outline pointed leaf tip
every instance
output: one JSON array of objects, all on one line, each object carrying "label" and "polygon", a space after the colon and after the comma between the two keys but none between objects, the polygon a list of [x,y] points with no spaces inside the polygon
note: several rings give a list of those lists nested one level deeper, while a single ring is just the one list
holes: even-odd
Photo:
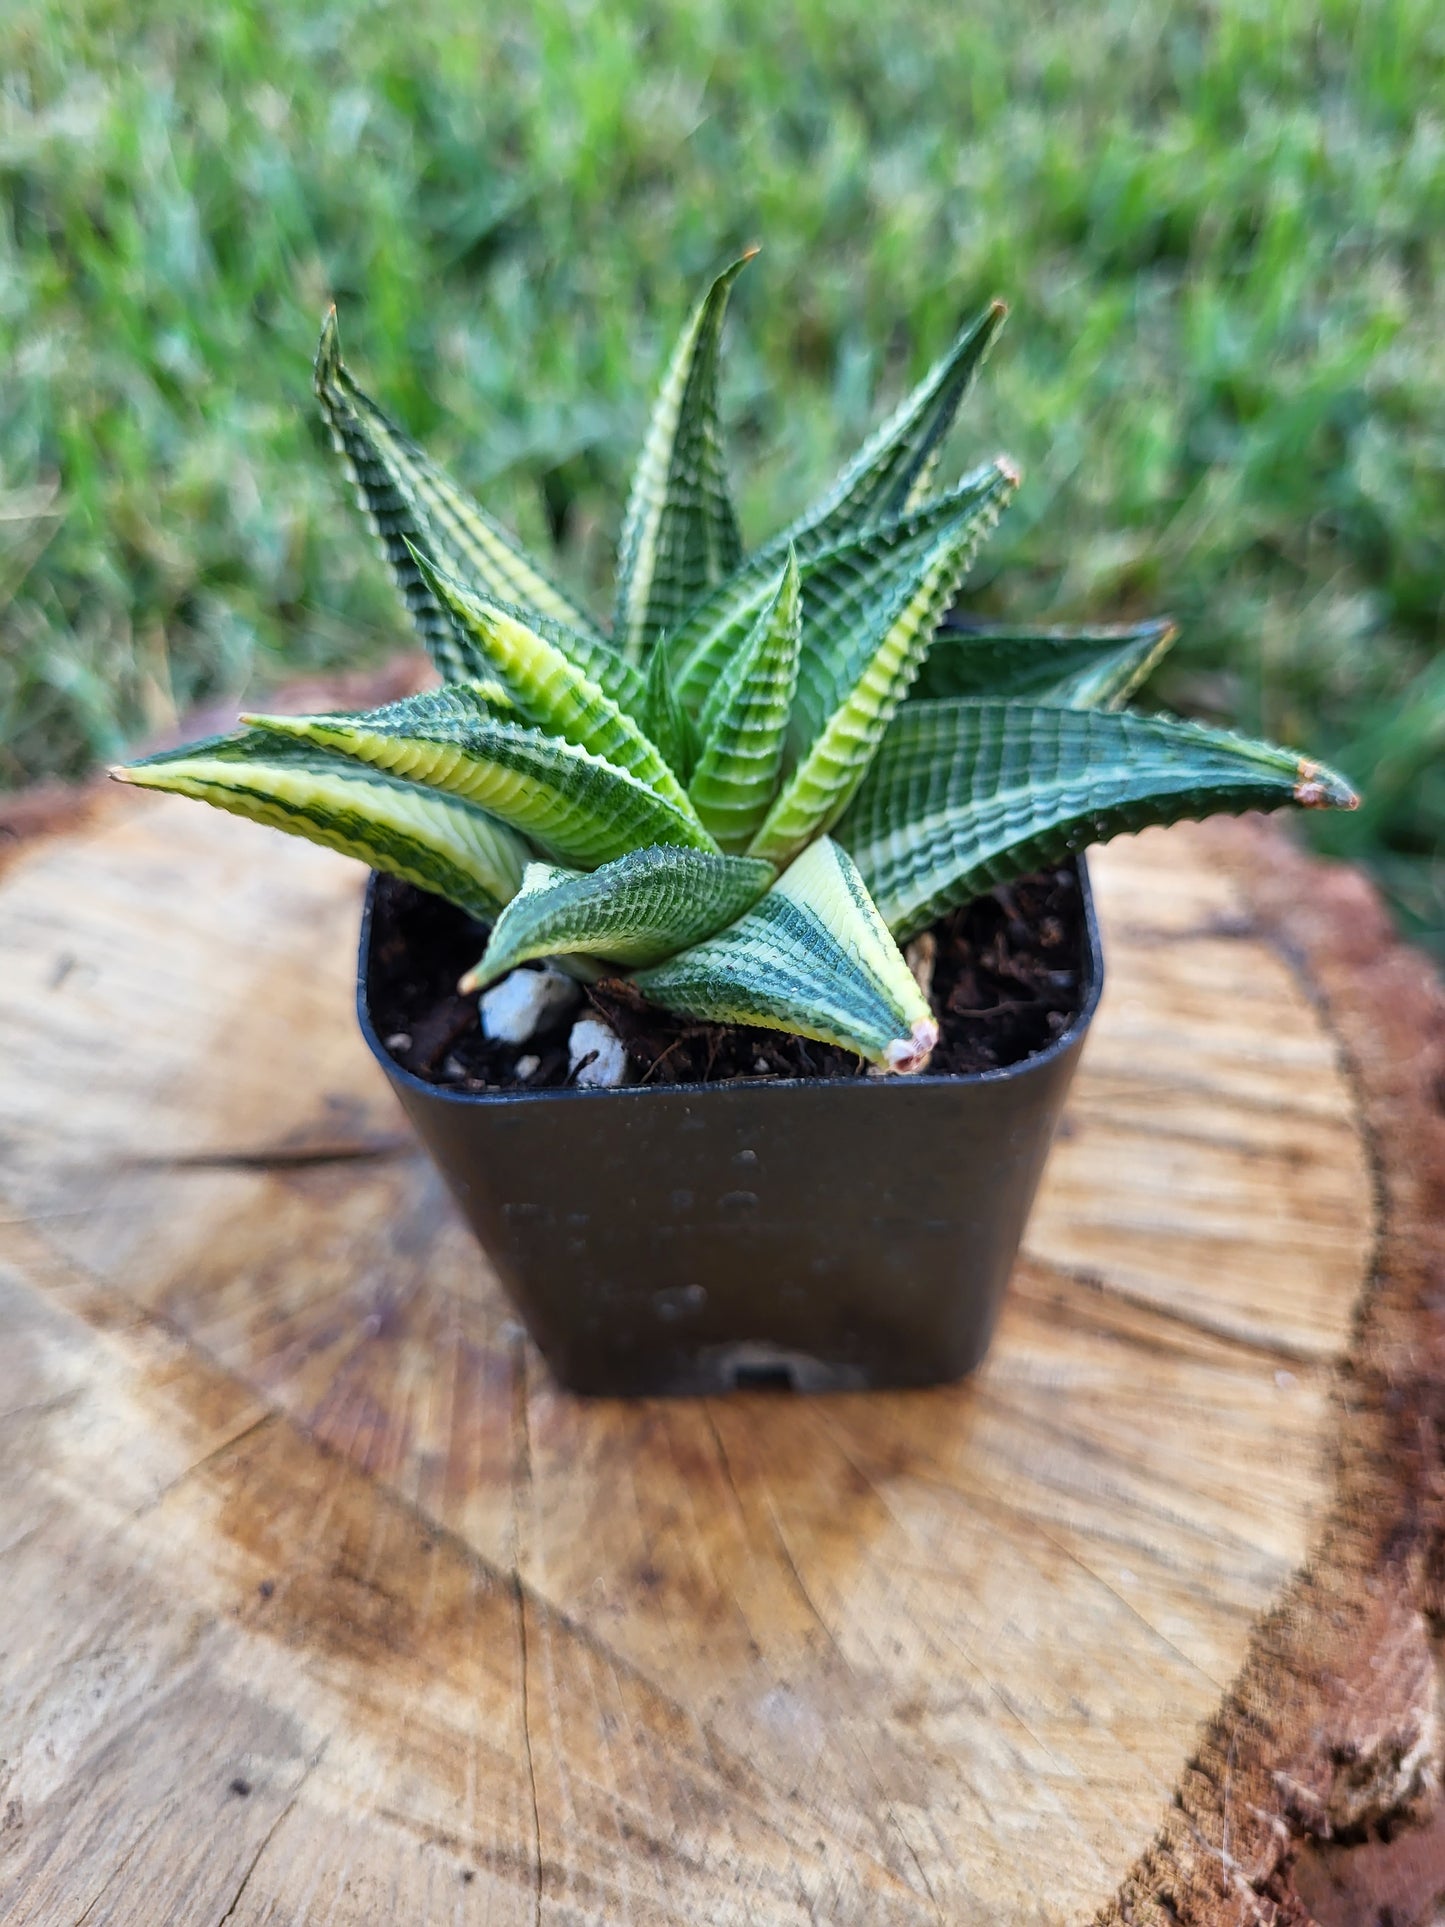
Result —
[{"label": "pointed leaf tip", "polygon": [[529,850],[521,837],[472,803],[272,729],[260,729],[207,740],[158,754],[113,772],[121,780],[142,788],[188,797],[333,849],[441,896],[479,917],[495,916],[519,886]]},{"label": "pointed leaf tip", "polygon": [[634,977],[645,996],[673,1011],[705,1019],[770,1027],[817,1038],[857,1053],[884,1070],[921,1070],[937,1037],[930,1009],[849,856],[825,836],[806,849],[752,909],[716,936],[679,953],[662,966],[637,972]]},{"label": "pointed leaf tip", "polygon": [[466,494],[358,387],[341,359],[334,305],[323,322],[314,368],[314,386],[332,437],[428,652],[446,680],[465,681],[478,672],[467,647],[417,571],[408,543],[420,548],[454,576],[477,584],[506,601],[555,620],[599,643],[601,639],[586,613],[524,552],[523,547]]},{"label": "pointed leaf tip", "polygon": [[977,893],[1112,836],[1156,824],[1303,802],[1310,807],[1346,807],[1354,792],[1334,773],[1277,747],[1192,723],[1128,712],[958,698],[907,704],[895,720],[836,835],[853,856],[885,920],[902,941]]},{"label": "pointed leaf tip", "polygon": [[915,1021],[908,1039],[896,1039],[887,1045],[883,1056],[887,1069],[898,1075],[911,1075],[919,1073],[926,1067],[939,1040],[940,1029],[936,1019],[929,1017]]},{"label": "pointed leaf tip", "polygon": [[640,663],[706,592],[731,575],[742,559],[741,539],[726,480],[718,407],[718,377],[722,330],[731,287],[750,256],[744,255],[722,270],[693,311],[675,347],[654,407],[631,487],[619,545],[615,637],[628,659]]},{"label": "pointed leaf tip", "polygon": [[960,617],[937,633],[910,696],[915,699],[969,697],[984,700],[1028,700],[1053,706],[1118,708],[1169,649],[1177,632],[1174,623],[1161,618],[1130,625],[1100,625],[1082,628],[1016,626]]},{"label": "pointed leaf tip", "polygon": [[1336,773],[1309,759],[1300,759],[1298,778],[1293,794],[1295,803],[1306,809],[1337,808],[1352,812],[1360,806],[1361,798],[1351,785]]}]

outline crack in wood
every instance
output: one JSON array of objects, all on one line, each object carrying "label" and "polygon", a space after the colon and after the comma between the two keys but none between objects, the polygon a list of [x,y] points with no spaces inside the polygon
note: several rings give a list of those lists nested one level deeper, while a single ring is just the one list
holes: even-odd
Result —
[{"label": "crack in wood", "polygon": [[319,1765],[330,1743],[329,1736],[309,1761],[286,1802],[271,1823],[246,1869],[226,1910],[220,1917],[217,1927],[225,1927],[234,1917],[245,1891],[280,1827],[294,1809],[308,1780]]}]

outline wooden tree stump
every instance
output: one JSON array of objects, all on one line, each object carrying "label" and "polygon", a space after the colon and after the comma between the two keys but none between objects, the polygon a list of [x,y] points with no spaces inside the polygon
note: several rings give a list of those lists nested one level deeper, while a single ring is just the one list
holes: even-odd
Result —
[{"label": "wooden tree stump", "polygon": [[969,1384],[924,1394],[623,1404],[577,1402],[550,1385],[394,1108],[351,1017],[360,872],[332,855],[192,807],[115,791],[22,843],[0,885],[0,1919],[30,1923],[794,1922],[1347,1921],[1388,1892],[1400,1927],[1433,1895],[1445,1834],[1432,1803],[1440,1747],[1431,1625],[1445,1608],[1441,1361],[1445,1356],[1445,1014],[1430,973],[1395,943],[1359,879],[1310,865],[1256,823],[1146,834],[1094,859],[1110,982],[989,1362]]}]

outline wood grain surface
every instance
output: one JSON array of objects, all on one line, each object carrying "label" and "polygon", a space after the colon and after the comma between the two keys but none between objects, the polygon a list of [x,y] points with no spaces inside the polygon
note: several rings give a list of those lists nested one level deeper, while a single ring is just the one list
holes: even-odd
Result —
[{"label": "wood grain surface", "polygon": [[[1346,1890],[1334,1846],[1407,1828],[1428,1848],[1439,1743],[1432,1644],[1435,1442],[1421,1428],[1440,1362],[1414,1321],[1430,1281],[1429,1103],[1414,1049],[1436,994],[1363,897],[1336,907],[1279,835],[1247,824],[1144,835],[1094,859],[1110,980],[989,1362],[966,1386],[905,1395],[588,1404],[554,1390],[404,1127],[351,1017],[360,872],[326,852],[168,800],[116,794],[22,846],[0,877],[0,1911],[5,1923],[815,1922],[1302,1920]],[[1411,1138],[1382,1175],[1379,1108],[1392,1101]],[[1383,1057],[1362,1082],[1358,1050],[1393,1022]],[[1410,1284],[1388,1274],[1400,1235],[1412,1235]],[[1337,985],[1315,965],[1367,944]],[[1413,1539],[1389,1506],[1409,1486]],[[1382,957],[1395,975],[1359,1002]]]}]

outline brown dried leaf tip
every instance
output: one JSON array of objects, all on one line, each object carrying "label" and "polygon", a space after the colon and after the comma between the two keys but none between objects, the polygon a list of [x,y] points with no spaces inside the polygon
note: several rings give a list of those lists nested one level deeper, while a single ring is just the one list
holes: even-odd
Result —
[{"label": "brown dried leaf tip", "polygon": [[1298,779],[1293,792],[1295,802],[1303,808],[1337,808],[1353,810],[1359,807],[1360,797],[1350,786],[1315,762],[1303,758],[1299,764]]}]

